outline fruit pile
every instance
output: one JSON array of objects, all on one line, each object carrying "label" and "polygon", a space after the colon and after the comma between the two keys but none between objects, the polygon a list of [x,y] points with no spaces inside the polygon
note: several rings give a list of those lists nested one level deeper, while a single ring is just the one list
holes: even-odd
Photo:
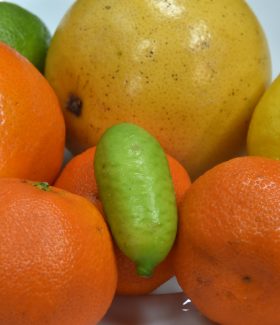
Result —
[{"label": "fruit pile", "polygon": [[[0,1],[0,325],[96,325],[106,313],[116,295],[147,295],[175,275],[183,291],[206,317],[220,324],[276,325],[280,323],[278,308],[280,301],[280,164],[280,115],[280,76],[270,86],[271,64],[265,36],[256,18],[243,0],[190,1],[182,0],[180,5],[174,2],[146,1],[76,0],[52,37],[44,23],[30,12],[12,3]],[[65,147],[72,151],[73,157],[66,163]],[[247,156],[240,155],[247,138]]]}]

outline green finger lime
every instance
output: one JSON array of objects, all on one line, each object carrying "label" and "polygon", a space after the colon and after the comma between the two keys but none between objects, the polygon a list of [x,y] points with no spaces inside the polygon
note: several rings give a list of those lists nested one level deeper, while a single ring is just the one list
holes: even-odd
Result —
[{"label": "green finger lime", "polygon": [[50,43],[50,33],[45,25],[38,17],[21,7],[15,4],[7,2],[0,2],[0,41],[4,42],[19,52],[20,54],[24,56],[38,68],[42,73],[44,68],[46,54]]},{"label": "green finger lime", "polygon": [[115,241],[124,254],[128,256],[136,265],[137,273],[142,276],[150,276],[155,266],[165,258],[173,245],[177,229],[177,212],[175,196],[173,185],[166,156],[158,141],[143,129],[133,124],[121,123],[110,128],[104,133],[97,145],[94,163],[95,174],[103,207]]}]

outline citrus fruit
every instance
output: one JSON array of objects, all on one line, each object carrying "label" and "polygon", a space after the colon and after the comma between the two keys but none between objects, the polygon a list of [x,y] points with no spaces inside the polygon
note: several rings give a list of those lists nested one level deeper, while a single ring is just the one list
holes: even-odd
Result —
[{"label": "citrus fruit", "polygon": [[262,156],[275,159],[280,159],[280,145],[279,147],[280,139],[280,74],[269,87],[269,88],[262,97],[255,109],[250,123],[247,139],[247,143],[248,151],[249,155],[258,156]]},{"label": "citrus fruit", "polygon": [[50,34],[46,26],[42,21],[42,20],[30,12],[16,4],[7,2],[0,2],[0,40],[15,49],[24,56],[38,68],[42,72],[43,72],[47,50],[49,46],[50,38]]},{"label": "citrus fruit", "polygon": [[3,43],[0,43],[0,177],[15,177],[31,179],[31,180],[52,182],[55,178],[60,169],[63,160],[65,137],[65,127],[62,113],[56,95],[46,80],[32,64],[14,50]]},{"label": "citrus fruit", "polygon": [[[173,264],[173,248],[165,260],[156,267],[153,275],[149,278],[144,278],[137,275],[136,271],[135,264],[121,252],[115,243],[115,253],[117,262],[118,272],[117,294],[122,295],[137,295],[149,293],[168,280],[174,275]],[[83,196],[90,200],[93,203],[102,211],[101,201],[100,203],[94,173],[93,164],[95,153],[95,147],[91,147],[82,153],[72,158],[65,166],[55,183],[55,186]],[[190,185],[190,179],[184,167],[175,159],[167,154],[167,158],[175,190],[177,206],[179,206],[182,201],[185,194]]]},{"label": "citrus fruit", "polygon": [[187,190],[191,184],[191,181],[187,171],[186,170],[175,158],[167,154],[166,155],[169,166],[171,176],[174,187],[177,207],[179,207],[181,203],[182,202]]},{"label": "citrus fruit", "polygon": [[269,82],[271,77],[271,68],[270,57],[265,36],[257,19],[244,0],[201,0],[160,1],[126,0],[121,1],[105,0],[77,0],[66,14],[55,33],[48,52],[46,64],[46,75],[57,94],[64,112],[67,128],[67,145],[72,152],[76,153],[96,144],[101,136],[108,127],[121,122],[134,123],[143,127],[159,140],[165,150],[183,164],[193,179],[217,163],[233,156],[245,145],[248,123],[254,108]]},{"label": "citrus fruit", "polygon": [[213,321],[220,324],[239,325],[257,325],[262,324],[271,325],[280,324],[280,317],[278,312],[280,299],[280,163],[275,160],[259,157],[240,157],[216,166],[195,181],[187,192],[180,209],[180,220],[174,260],[175,274],[180,285],[200,311]]},{"label": "citrus fruit", "polygon": [[110,305],[116,290],[117,274],[111,238],[107,227],[99,211],[86,199],[68,192],[51,187],[44,183],[39,183],[15,179],[0,179],[0,186],[0,320],[0,324],[11,325],[36,325],[40,324],[59,325],[86,325],[95,324],[100,321]]},{"label": "citrus fruit", "polygon": [[102,205],[114,239],[121,251],[135,263],[137,272],[141,276],[151,276],[156,265],[163,261],[171,249],[175,240],[177,229],[177,213],[175,193],[166,156],[158,141],[144,129],[135,124],[127,123],[120,123],[106,130],[97,145],[94,162],[94,170]]},{"label": "citrus fruit", "polygon": [[86,198],[98,207],[101,212],[102,208],[98,193],[97,186],[95,178],[93,165],[96,147],[92,147],[79,154],[73,157],[64,167],[59,176],[56,180],[54,184],[55,186],[66,190],[73,193],[77,194]]}]

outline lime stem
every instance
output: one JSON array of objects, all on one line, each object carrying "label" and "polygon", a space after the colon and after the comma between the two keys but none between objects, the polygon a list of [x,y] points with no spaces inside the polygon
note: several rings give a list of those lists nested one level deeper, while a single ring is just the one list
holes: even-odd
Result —
[{"label": "lime stem", "polygon": [[142,265],[136,265],[137,274],[142,277],[145,278],[150,278],[153,274],[153,268]]}]

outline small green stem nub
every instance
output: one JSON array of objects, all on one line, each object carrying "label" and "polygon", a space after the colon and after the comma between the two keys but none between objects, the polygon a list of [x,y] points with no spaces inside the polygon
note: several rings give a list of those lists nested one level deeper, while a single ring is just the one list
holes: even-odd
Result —
[{"label": "small green stem nub", "polygon": [[144,278],[148,278],[152,277],[154,269],[154,268],[149,267],[142,265],[136,265],[136,270],[138,275]]},{"label": "small green stem nub", "polygon": [[33,184],[34,186],[41,190],[46,191],[50,191],[50,187],[48,183],[46,182],[37,182]]}]

